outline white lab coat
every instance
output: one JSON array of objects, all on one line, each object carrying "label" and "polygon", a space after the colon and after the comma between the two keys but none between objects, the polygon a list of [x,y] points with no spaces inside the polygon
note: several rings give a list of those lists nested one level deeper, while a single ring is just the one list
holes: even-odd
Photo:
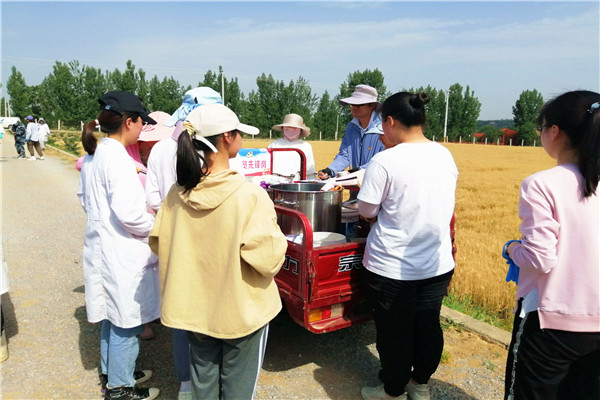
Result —
[{"label": "white lab coat", "polygon": [[123,328],[132,328],[159,318],[159,299],[157,265],[147,242],[147,238],[153,226],[154,217],[147,212],[144,190],[138,178],[135,165],[122,144],[111,138],[104,138],[98,145],[94,156],[85,156],[82,166],[78,196],[87,216],[83,254],[86,305],[88,320],[93,323],[107,319],[116,326]]},{"label": "white lab coat", "polygon": [[42,124],[38,123],[38,129],[39,141],[42,148],[43,149],[45,149],[45,144],[48,140],[48,135],[50,135],[50,131],[48,126],[46,123]]}]

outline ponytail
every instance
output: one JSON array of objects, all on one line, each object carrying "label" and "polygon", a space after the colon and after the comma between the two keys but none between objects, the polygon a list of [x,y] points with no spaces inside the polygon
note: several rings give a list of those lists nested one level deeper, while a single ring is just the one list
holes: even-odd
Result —
[{"label": "ponytail", "polygon": [[[177,180],[178,185],[185,188],[184,193],[191,190],[203,179],[209,175],[207,163],[204,154],[212,153],[213,151],[207,144],[192,138],[184,126],[184,129],[178,140],[176,168]],[[218,139],[223,135],[221,134],[204,138],[216,148]]]},{"label": "ponytail", "polygon": [[184,130],[178,139],[176,166],[177,181],[178,185],[184,187],[185,191],[183,192],[188,192],[196,186],[204,176],[208,175],[206,164],[204,158],[198,153],[198,149],[195,145],[189,134]]},{"label": "ponytail", "polygon": [[583,134],[578,147],[579,159],[578,166],[584,178],[584,196],[587,197],[596,194],[597,189],[600,177],[600,110],[596,109],[592,109],[582,129]]},{"label": "ponytail", "polygon": [[97,139],[94,133],[97,126],[99,126],[101,131],[109,136],[118,131],[126,120],[130,117],[135,123],[140,117],[137,113],[129,112],[118,113],[112,110],[101,110],[97,119],[89,122],[84,125],[82,132],[81,141],[84,149],[88,154],[93,155],[95,152],[97,145]]},{"label": "ponytail", "polygon": [[97,139],[94,133],[98,122],[97,120],[87,122],[82,129],[81,141],[84,149],[89,155],[94,155],[97,145]]}]

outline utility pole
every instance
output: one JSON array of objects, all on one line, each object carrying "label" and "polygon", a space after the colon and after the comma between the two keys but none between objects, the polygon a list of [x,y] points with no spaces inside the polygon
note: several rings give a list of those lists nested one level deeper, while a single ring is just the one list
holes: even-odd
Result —
[{"label": "utility pole", "polygon": [[224,87],[224,74],[222,68],[221,71],[221,95],[223,102],[224,105],[227,105],[225,104]]},{"label": "utility pole", "polygon": [[337,141],[338,136],[339,120],[340,109],[338,107],[337,110],[337,116],[336,123],[335,140]]},{"label": "utility pole", "polygon": [[445,114],[444,124],[443,141],[445,144],[447,141],[447,124],[448,118],[449,98],[449,90],[444,91],[444,92],[446,95]]}]

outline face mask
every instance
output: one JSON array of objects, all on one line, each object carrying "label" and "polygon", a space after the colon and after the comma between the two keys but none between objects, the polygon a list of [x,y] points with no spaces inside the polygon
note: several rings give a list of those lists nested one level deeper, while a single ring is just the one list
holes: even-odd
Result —
[{"label": "face mask", "polygon": [[283,134],[286,139],[291,142],[296,140],[300,137],[301,129],[299,128],[283,127]]}]

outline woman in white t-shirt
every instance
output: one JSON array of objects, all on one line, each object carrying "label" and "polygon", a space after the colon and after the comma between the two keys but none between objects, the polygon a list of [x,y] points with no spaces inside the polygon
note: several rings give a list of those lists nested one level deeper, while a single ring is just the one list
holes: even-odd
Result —
[{"label": "woman in white t-shirt", "polygon": [[[297,114],[287,114],[284,118],[283,124],[274,125],[271,129],[283,132],[283,137],[271,143],[268,147],[273,149],[282,148],[295,148],[301,150],[304,154],[306,158],[306,175],[307,179],[314,179],[316,175],[315,163],[311,144],[301,139],[310,135],[310,129],[305,125],[302,117]],[[300,180],[300,156],[294,152],[282,152],[273,154],[273,174],[281,176],[288,177],[292,180]]]},{"label": "woman in white t-shirt", "polygon": [[363,263],[365,267],[364,280],[373,305],[377,335],[376,339],[381,365],[379,376],[383,384],[376,387],[363,387],[360,392],[364,399],[396,398],[429,399],[428,380],[438,367],[443,347],[443,335],[439,321],[441,304],[454,270],[450,232],[450,225],[455,203],[455,191],[458,172],[450,152],[440,144],[430,141],[424,135],[425,105],[430,100],[425,93],[400,92],[389,97],[382,105],[382,127],[388,148],[374,156],[367,167],[358,198],[360,215],[375,222],[368,236]]}]

